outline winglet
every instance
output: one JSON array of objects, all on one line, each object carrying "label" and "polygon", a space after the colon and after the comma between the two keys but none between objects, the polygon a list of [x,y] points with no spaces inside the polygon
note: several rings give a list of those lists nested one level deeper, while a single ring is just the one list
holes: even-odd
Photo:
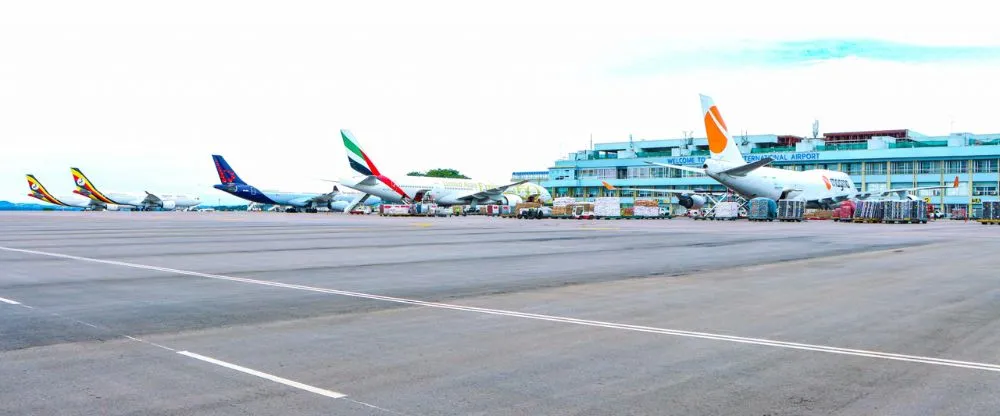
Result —
[{"label": "winglet", "polygon": [[608,190],[615,190],[616,188],[612,185],[605,181],[602,181],[603,186]]}]

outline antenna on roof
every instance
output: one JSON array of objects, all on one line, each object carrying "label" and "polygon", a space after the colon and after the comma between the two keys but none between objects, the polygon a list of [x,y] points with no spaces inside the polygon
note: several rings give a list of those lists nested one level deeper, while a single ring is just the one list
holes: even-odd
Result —
[{"label": "antenna on roof", "polygon": [[812,125],[812,136],[813,140],[818,138],[819,130],[819,120],[814,120],[813,124]]},{"label": "antenna on roof", "polygon": [[748,136],[746,130],[743,130],[742,133],[741,139],[741,143],[744,147],[745,146],[749,144]]},{"label": "antenna on roof", "polygon": [[685,145],[689,146],[693,144],[693,135],[694,131],[688,130],[684,130],[683,129],[682,134],[685,140]]}]

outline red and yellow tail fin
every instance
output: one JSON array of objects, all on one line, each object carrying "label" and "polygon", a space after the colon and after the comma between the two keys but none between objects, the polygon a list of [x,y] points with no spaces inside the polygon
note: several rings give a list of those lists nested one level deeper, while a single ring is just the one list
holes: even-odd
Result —
[{"label": "red and yellow tail fin", "polygon": [[27,174],[26,177],[31,193],[28,194],[28,196],[53,204],[66,206],[67,205],[49,193],[41,183],[31,174]]},{"label": "red and yellow tail fin", "polygon": [[94,200],[110,204],[114,204],[114,202],[99,191],[96,188],[82,172],[80,169],[73,167],[71,171],[76,189],[74,192],[81,195],[86,196]]}]

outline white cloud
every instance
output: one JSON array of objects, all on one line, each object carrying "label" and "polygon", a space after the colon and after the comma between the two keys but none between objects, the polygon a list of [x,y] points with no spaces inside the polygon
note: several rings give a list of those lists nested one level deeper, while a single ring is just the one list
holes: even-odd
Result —
[{"label": "white cloud", "polygon": [[200,192],[214,199],[225,194],[209,188],[217,179],[208,155],[223,153],[244,179],[263,187],[324,191],[329,187],[315,179],[350,175],[337,130],[350,127],[382,170],[396,172],[451,166],[477,178],[504,180],[511,171],[543,169],[566,153],[585,147],[591,134],[599,141],[679,136],[682,129],[700,131],[696,93],[714,93],[732,128],[760,132],[807,134],[813,117],[821,118],[824,130],[908,127],[928,133],[946,133],[952,115],[959,129],[981,132],[1000,131],[986,104],[997,92],[993,63],[909,65],[851,59],[793,68],[742,68],[738,64],[719,70],[668,72],[651,76],[621,76],[613,68],[665,51],[694,50],[778,40],[863,37],[931,44],[996,45],[999,37],[981,14],[948,21],[967,13],[961,5],[931,8],[911,4],[903,17],[893,5],[842,2],[823,11],[803,2],[626,3],[610,8],[606,3],[552,2],[510,3],[491,8],[468,2],[405,2],[350,5],[318,3],[174,2],[162,8],[139,2],[66,3],[59,7],[21,2],[0,9],[0,144],[0,199],[26,200],[23,173],[33,172],[54,191],[70,190],[68,166],[79,166],[104,188]]}]

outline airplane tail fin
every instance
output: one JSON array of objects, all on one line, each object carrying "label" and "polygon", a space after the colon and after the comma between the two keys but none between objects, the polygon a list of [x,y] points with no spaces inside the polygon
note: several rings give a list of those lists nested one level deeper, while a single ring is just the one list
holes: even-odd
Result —
[{"label": "airplane tail fin", "polygon": [[381,176],[381,174],[369,157],[363,152],[357,140],[349,130],[342,129],[341,134],[350,165],[353,170],[363,175],[370,176]]},{"label": "airplane tail fin", "polygon": [[246,184],[235,172],[221,155],[212,155],[215,166],[221,183],[224,184],[235,184],[244,185]]},{"label": "airplane tail fin", "polygon": [[79,168],[72,167],[71,171],[76,188],[75,193],[86,196],[90,198],[101,202],[114,204],[114,202],[108,198],[96,188],[82,172]]},{"label": "airplane tail fin", "polygon": [[27,196],[29,196],[51,203],[59,205],[66,205],[60,201],[49,193],[43,185],[31,174],[27,174],[26,177],[31,193]]},{"label": "airplane tail fin", "polygon": [[741,153],[736,142],[732,138],[724,121],[714,101],[711,97],[704,95],[700,95],[701,104],[710,152],[713,159],[735,162],[745,164],[746,162]]}]

